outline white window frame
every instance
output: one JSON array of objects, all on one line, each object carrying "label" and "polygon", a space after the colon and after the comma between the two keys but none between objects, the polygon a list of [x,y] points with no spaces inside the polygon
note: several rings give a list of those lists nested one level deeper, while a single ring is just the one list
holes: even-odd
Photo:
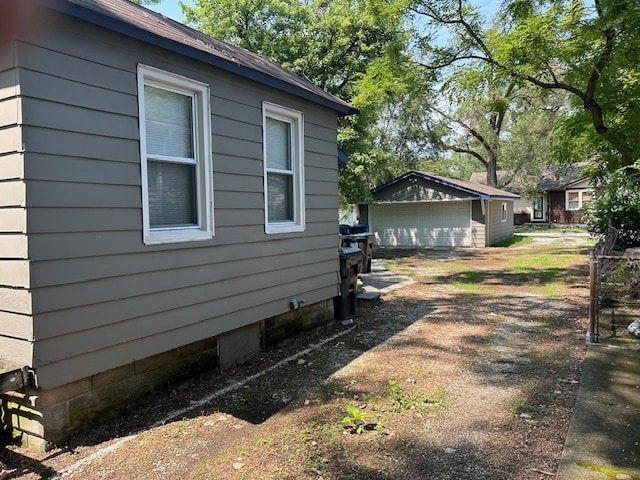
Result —
[{"label": "white window frame", "polygon": [[[262,121],[263,129],[263,156],[264,206],[265,232],[271,234],[298,232],[305,230],[304,147],[304,118],[302,112],[268,102],[263,102],[262,107],[263,117]],[[293,177],[293,221],[286,221],[270,222],[268,216],[268,176],[269,172],[284,173],[291,173]],[[291,126],[291,162],[292,172],[268,168],[267,163],[267,117],[287,123]]]},{"label": "white window frame", "polygon": [[506,202],[502,202],[501,207],[501,222],[505,222],[507,221],[508,213],[508,206]]},{"label": "white window frame", "polygon": [[[570,189],[565,191],[565,203],[567,211],[577,211],[582,209],[584,205],[583,198],[583,194],[588,194],[586,195],[592,196],[591,191],[580,189]],[[578,208],[569,208],[569,193],[578,193]]]},{"label": "white window frame", "polygon": [[[210,94],[208,85],[182,76],[145,65],[139,64],[137,70],[140,141],[143,227],[143,240],[145,244],[156,244],[195,241],[211,239],[214,235],[212,175],[210,139],[211,135],[210,124]],[[193,137],[194,160],[148,154],[146,140],[144,86],[151,86],[192,97],[194,139]],[[196,196],[197,223],[192,226],[162,227],[152,227],[150,223],[149,199],[148,164],[149,160],[180,164],[196,164]]]}]

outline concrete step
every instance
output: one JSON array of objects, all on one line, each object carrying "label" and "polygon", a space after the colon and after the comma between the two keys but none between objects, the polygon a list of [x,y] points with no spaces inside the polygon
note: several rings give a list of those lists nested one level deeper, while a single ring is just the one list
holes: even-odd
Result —
[{"label": "concrete step", "polygon": [[360,289],[359,287],[356,297],[359,300],[372,302],[380,299],[380,291],[376,288],[372,286],[368,285],[363,285]]}]

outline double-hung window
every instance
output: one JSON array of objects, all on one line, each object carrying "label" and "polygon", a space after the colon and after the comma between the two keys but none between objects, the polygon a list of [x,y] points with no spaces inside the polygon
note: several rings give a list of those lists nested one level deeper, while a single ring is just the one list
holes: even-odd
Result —
[{"label": "double-hung window", "polygon": [[265,233],[281,233],[303,231],[305,227],[304,182],[304,175],[303,116],[300,112],[269,103],[263,102],[263,145],[264,167],[265,223]]},{"label": "double-hung window", "polygon": [[586,190],[566,190],[566,210],[579,210],[583,208],[585,204],[591,201],[591,195],[590,191]]},{"label": "double-hung window", "polygon": [[148,244],[201,240],[213,237],[209,112],[209,87],[199,82],[150,67],[138,65],[138,91],[141,158],[143,218],[143,241]]}]

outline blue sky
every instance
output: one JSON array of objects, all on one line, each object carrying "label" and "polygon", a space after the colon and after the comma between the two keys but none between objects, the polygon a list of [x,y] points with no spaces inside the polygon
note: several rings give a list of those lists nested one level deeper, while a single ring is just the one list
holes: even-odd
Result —
[{"label": "blue sky", "polygon": [[[177,21],[182,21],[184,17],[179,5],[179,0],[162,0],[161,4],[150,6],[149,8]],[[480,6],[481,11],[487,18],[491,18],[497,9],[499,4],[499,0],[474,0],[474,3]],[[182,0],[182,2],[188,5],[194,5],[194,0]]]},{"label": "blue sky", "polygon": [[[177,21],[181,21],[185,18],[179,5],[179,0],[163,0],[160,4],[149,6],[147,7],[151,9],[162,14]],[[182,0],[182,3],[193,6],[196,3],[192,0]]]}]

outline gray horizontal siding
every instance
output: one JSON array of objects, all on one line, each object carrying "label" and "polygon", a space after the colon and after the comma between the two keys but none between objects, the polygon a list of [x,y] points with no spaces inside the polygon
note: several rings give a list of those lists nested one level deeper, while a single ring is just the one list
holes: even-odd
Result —
[{"label": "gray horizontal siding", "polygon": [[[61,78],[47,73],[43,73],[26,68],[22,68],[20,72],[20,83],[22,89],[41,102],[45,101],[66,106],[75,106],[84,110],[99,112],[108,112],[130,117],[137,117],[137,103],[130,101],[136,97],[136,91],[125,92],[111,90],[111,85],[118,85],[117,83],[105,84],[98,79],[92,79],[92,83],[100,83],[99,87],[89,84],[79,83],[67,78]],[[35,100],[29,105],[37,109],[39,103]],[[72,113],[73,109],[65,108],[63,114]],[[127,77],[130,82],[132,73],[128,73]],[[56,110],[49,108],[45,111],[51,112]],[[77,64],[74,68],[79,68]]]},{"label": "gray horizontal siding", "polygon": [[31,207],[29,211],[29,229],[30,235],[35,237],[40,234],[51,233],[55,234],[91,232],[101,232],[105,231],[105,225],[110,225],[110,232],[137,231],[141,226],[141,217],[140,208],[98,208],[84,207],[80,208],[64,207],[49,208],[43,207]]},{"label": "gray horizontal siding", "polygon": [[56,155],[54,162],[52,156],[40,153],[29,153],[29,160],[25,166],[25,176],[31,181],[40,180],[50,182],[88,184],[104,184],[136,186],[140,187],[140,164],[136,162],[116,161],[109,159],[104,160],[70,156]]},{"label": "gray horizontal siding", "polygon": [[[104,302],[115,299],[119,301],[132,297],[139,297],[156,293],[168,293],[197,286],[207,285],[207,298],[214,298],[231,294],[233,289],[231,281],[238,280],[236,287],[249,293],[255,284],[261,286],[292,283],[290,277],[306,278],[321,270],[323,263],[332,269],[336,267],[335,262],[330,264],[325,261],[329,252],[322,250],[297,253],[288,253],[278,256],[273,255],[265,258],[250,258],[246,260],[240,260],[172,269],[170,275],[151,272],[84,282],[74,285],[72,289],[67,286],[42,287],[34,298],[33,305],[36,313]],[[145,305],[145,309],[154,310],[154,305]],[[173,303],[180,304],[180,298],[174,298]],[[252,276],[251,283],[246,279],[248,275]],[[175,295],[186,294],[180,292]]]},{"label": "gray horizontal siding", "polygon": [[0,305],[2,305],[2,310],[10,313],[27,314],[27,315],[32,313],[32,308],[31,293],[29,290],[9,287],[0,286]]},{"label": "gray horizontal siding", "polygon": [[107,137],[113,137],[126,140],[139,140],[137,117],[85,108],[78,106],[28,98],[23,98],[23,118],[28,120],[30,126],[49,128],[71,132]]},{"label": "gray horizontal siding", "polygon": [[[253,323],[258,319],[278,315],[289,300],[273,300],[274,292],[269,290],[259,292],[260,296],[255,298],[261,305],[246,307],[246,301],[242,298],[238,299],[244,306],[243,310],[235,311],[230,314],[205,319],[197,323],[192,323],[177,330],[168,330],[155,335],[147,335],[134,341],[112,345],[108,348],[89,351],[77,356],[63,357],[45,365],[41,365],[37,368],[41,387],[50,388],[67,382],[71,379],[79,379],[94,374],[95,365],[123,365],[153,355],[159,351],[166,351],[175,347],[178,336],[188,342],[193,342],[234,329],[239,325],[247,325]],[[301,282],[306,292],[305,301],[310,304],[330,297],[336,294],[335,287],[325,287],[312,291],[309,286]],[[333,278],[333,274],[323,279],[325,284]],[[56,344],[58,340],[51,340]]]},{"label": "gray horizontal siding", "polygon": [[0,46],[0,72],[11,70],[15,67],[15,41],[4,40],[6,41]]},{"label": "gray horizontal siding", "polygon": [[[309,290],[323,288],[327,281],[334,282],[336,278],[335,268],[324,267],[324,272],[319,264],[308,264],[306,275],[300,277],[295,287],[291,286],[284,277],[289,274],[283,269],[255,275],[273,278],[273,284],[254,292],[247,292],[242,278],[234,278],[213,284],[172,291],[175,298],[162,298],[170,296],[157,294],[148,298],[148,303],[154,300],[160,303],[150,306],[131,301],[124,304],[120,303],[120,309],[129,306],[135,310],[124,313],[106,304],[105,308],[113,313],[106,323],[99,324],[92,318],[82,322],[76,322],[75,328],[70,329],[66,322],[40,322],[35,331],[38,340],[54,346],[58,341],[65,355],[72,356],[84,351],[88,342],[94,348],[108,348],[111,343],[123,343],[168,330],[177,330],[192,323],[202,322],[223,315],[231,314],[265,302],[277,301],[288,304],[288,299],[294,297],[309,300],[306,295]],[[60,351],[51,347],[46,354],[39,351],[38,355],[39,363],[47,363],[60,357]],[[67,341],[76,345],[66,345]],[[71,310],[68,315],[74,316]],[[219,294],[224,292],[224,298]]]},{"label": "gray horizontal siding", "polygon": [[486,246],[486,221],[485,214],[482,213],[482,205],[480,200],[474,200],[472,203],[472,215],[471,222],[473,247],[481,248]]},{"label": "gray horizontal siding", "polygon": [[[9,233],[2,231],[9,227],[3,224],[0,228],[0,259],[6,260],[23,259],[27,259],[27,239],[25,234],[21,233]],[[0,209],[0,218],[3,212]]]},{"label": "gray horizontal siding", "polygon": [[[513,234],[514,228],[513,201],[505,201],[495,200],[487,202],[490,204],[491,219],[490,217],[491,225],[488,231],[490,232],[490,237],[487,241],[487,245],[494,245],[503,240],[510,238]],[[502,203],[506,203],[507,209],[506,221],[501,221],[502,209]]]},{"label": "gray horizontal siding", "polygon": [[32,308],[29,287],[29,275],[26,209],[26,187],[23,179],[24,175],[21,131],[19,126],[22,121],[22,101],[18,89],[19,72],[15,64],[15,42],[6,42],[0,46],[0,357],[19,367],[32,364],[32,319],[30,315]]},{"label": "gray horizontal siding", "polygon": [[13,338],[0,335],[0,358],[5,359],[17,367],[30,366],[32,363],[32,343],[27,341],[23,341]]},{"label": "gray horizontal siding", "polygon": [[[4,234],[11,233],[26,233],[26,211],[22,208],[2,208],[0,211],[0,232]],[[3,257],[1,254],[0,258]]]},{"label": "gray horizontal siding", "polygon": [[[211,69],[152,47],[127,41],[116,35],[53,16],[33,22],[35,27],[18,47],[24,99],[23,136],[26,149],[25,172],[28,212],[29,251],[36,345],[34,355],[41,384],[47,388],[252,323],[288,311],[288,299],[294,296],[311,303],[331,298],[337,292],[337,205],[336,116],[334,112]],[[143,245],[136,84],[136,66],[140,62],[210,84],[211,97],[212,158],[215,237],[209,241],[147,246]],[[301,233],[266,235],[264,229],[262,142],[262,101],[269,101],[303,111],[305,120],[306,230]]]},{"label": "gray horizontal siding", "polygon": [[30,153],[41,153],[56,157],[60,156],[69,157],[75,157],[105,161],[118,161],[139,162],[139,141],[131,139],[120,139],[110,136],[93,136],[76,132],[42,128],[31,125],[27,125],[22,131],[23,140]]},{"label": "gray horizontal siding", "polygon": [[[136,96],[136,85],[130,82],[131,76],[135,74],[128,68],[122,69],[112,63],[103,63],[96,61],[92,55],[92,50],[82,52],[82,37],[75,36],[79,43],[74,46],[68,45],[60,51],[48,48],[45,40],[40,40],[40,44],[28,43],[20,43],[19,60],[21,69],[31,71],[38,75],[45,75],[50,79],[58,79],[71,81],[74,85],[72,92],[77,88],[91,87],[100,88],[93,93],[102,95],[103,91],[108,92],[116,89],[120,92]],[[37,90],[45,98],[49,98],[47,93]],[[43,89],[41,85],[31,85],[35,89]],[[54,43],[59,43],[62,39],[58,37]],[[73,32],[66,32],[66,35],[73,35]],[[46,34],[44,29],[39,33]],[[70,46],[75,51],[70,51]]]},{"label": "gray horizontal siding", "polygon": [[[21,179],[23,175],[23,154],[12,151],[10,152],[4,152],[0,153],[0,181]],[[5,131],[0,130],[0,149],[7,148],[5,143],[3,147],[3,140]],[[17,135],[19,139],[19,130],[15,128],[10,129],[11,135]]]},{"label": "gray horizontal siding", "polygon": [[17,288],[29,288],[29,264],[27,260],[21,259],[5,259],[0,260],[0,284],[1,286]]},{"label": "gray horizontal siding", "polygon": [[261,242],[249,243],[237,243],[211,248],[206,247],[175,250],[157,249],[142,255],[135,253],[126,253],[119,256],[115,262],[112,255],[98,256],[83,256],[73,259],[68,258],[56,260],[34,262],[32,266],[34,287],[45,287],[110,278],[120,278],[131,275],[153,272],[173,271],[175,269],[227,263],[232,264],[235,260],[269,258],[276,262],[279,256],[285,256],[305,252],[313,252],[327,248],[327,243],[338,240],[336,234],[330,233],[326,237],[318,236],[310,237],[302,244],[297,238],[281,239],[270,242],[268,250]]},{"label": "gray horizontal siding", "polygon": [[316,236],[325,236],[329,232],[335,234],[335,238],[325,240],[327,245],[337,245],[337,222],[308,222],[304,234],[295,233],[265,236],[263,225],[258,226],[216,225],[216,237],[212,241],[191,243],[176,243],[159,246],[145,246],[142,242],[142,235],[140,231],[118,231],[106,229],[100,232],[89,232],[30,234],[29,238],[30,258],[32,262],[112,255],[119,255],[133,253],[144,255],[149,252],[158,251],[171,251],[177,254],[185,249],[215,248],[226,245],[249,244],[262,244],[263,251],[268,254],[271,250],[276,239],[293,238],[303,245],[305,239]]},{"label": "gray horizontal siding", "polygon": [[33,326],[31,316],[28,315],[10,312],[0,311],[0,325],[2,325],[2,336],[12,338],[19,341],[22,342],[31,340],[33,335]]},{"label": "gray horizontal siding", "polygon": [[[20,180],[8,180],[0,182],[0,208],[7,207],[19,207],[25,205],[26,188],[24,182]],[[4,158],[0,157],[0,161]]]},{"label": "gray horizontal siding", "polygon": [[0,128],[11,127],[18,125],[19,121],[20,107],[20,101],[18,97],[10,97],[8,98],[0,99]]}]

